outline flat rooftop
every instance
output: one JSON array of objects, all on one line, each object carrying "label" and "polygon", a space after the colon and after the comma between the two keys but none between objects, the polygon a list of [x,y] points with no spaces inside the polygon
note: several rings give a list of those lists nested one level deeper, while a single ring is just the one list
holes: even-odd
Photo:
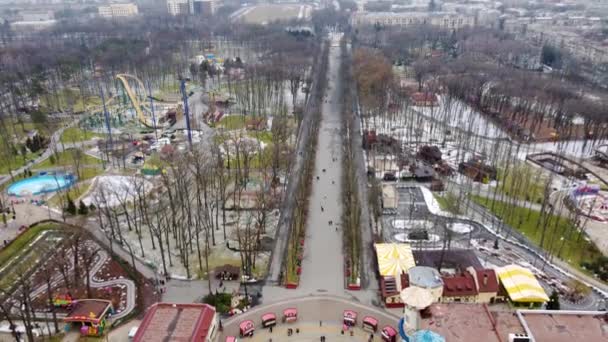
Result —
[{"label": "flat rooftop", "polygon": [[189,341],[205,340],[205,336],[209,333],[208,329],[212,326],[215,315],[215,308],[206,304],[180,304],[158,303],[149,308],[134,338],[134,342]]},{"label": "flat rooftop", "polygon": [[608,317],[606,314],[600,315],[553,314],[522,313],[525,321],[537,342],[538,341],[567,342],[578,340],[579,341],[608,341]]},{"label": "flat rooftop", "polygon": [[[447,341],[456,342],[482,341],[487,342],[505,342],[508,334],[498,337],[498,332],[494,330],[494,324],[493,317],[486,310],[483,305],[473,304],[433,304],[431,307],[432,317],[422,319],[421,324],[421,328],[431,330],[443,336]],[[520,325],[520,332],[524,332]]]},{"label": "flat rooftop", "polygon": [[[524,334],[526,331],[516,311],[504,306],[492,306],[488,307],[481,304],[433,304],[430,309],[431,316],[423,318],[420,325],[422,329],[429,329],[443,336],[447,341],[454,342],[476,341],[493,342],[501,342],[508,341],[509,334]],[[571,311],[558,311],[554,313],[540,310],[519,310],[524,322],[537,342],[549,341],[553,342],[590,341],[608,341],[608,313],[582,311],[578,314]]]}]

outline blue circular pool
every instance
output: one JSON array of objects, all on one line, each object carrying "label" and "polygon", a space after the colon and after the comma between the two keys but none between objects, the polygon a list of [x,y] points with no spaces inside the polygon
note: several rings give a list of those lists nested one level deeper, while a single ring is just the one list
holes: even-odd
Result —
[{"label": "blue circular pool", "polygon": [[37,195],[45,193],[52,192],[70,187],[74,184],[76,180],[74,176],[70,174],[42,174],[18,181],[10,185],[7,190],[9,195],[16,196]]}]

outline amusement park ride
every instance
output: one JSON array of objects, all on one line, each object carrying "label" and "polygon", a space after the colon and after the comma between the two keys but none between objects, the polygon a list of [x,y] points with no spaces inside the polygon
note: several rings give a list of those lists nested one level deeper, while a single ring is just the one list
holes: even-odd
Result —
[{"label": "amusement park ride", "polygon": [[[157,129],[158,128],[166,128],[172,124],[172,120],[167,117],[164,117],[157,121],[154,111],[153,100],[150,85],[146,88],[141,80],[134,75],[126,74],[117,74],[116,78],[122,86],[129,100],[130,101],[140,123],[149,128]],[[176,120],[181,119],[182,112],[180,104],[176,106],[178,107]],[[140,92],[136,92],[130,85],[129,80],[133,81],[137,85]],[[112,96],[105,104],[106,106],[112,103],[117,98]],[[149,104],[145,103],[147,99],[151,100]],[[148,95],[144,94],[146,89],[148,90]]]}]

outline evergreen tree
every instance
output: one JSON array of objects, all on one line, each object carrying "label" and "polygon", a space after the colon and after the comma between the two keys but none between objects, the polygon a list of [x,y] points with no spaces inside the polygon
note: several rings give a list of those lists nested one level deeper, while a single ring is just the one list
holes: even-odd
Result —
[{"label": "evergreen tree", "polygon": [[73,200],[68,196],[67,199],[67,205],[66,212],[67,212],[72,215],[74,215],[77,213],[77,209]]},{"label": "evergreen tree", "polygon": [[89,209],[81,199],[79,206],[78,213],[81,215],[87,215],[89,211]]},{"label": "evergreen tree", "polygon": [[557,291],[553,290],[553,291],[549,298],[549,302],[547,303],[546,308],[548,310],[560,310],[560,308],[559,295]]}]

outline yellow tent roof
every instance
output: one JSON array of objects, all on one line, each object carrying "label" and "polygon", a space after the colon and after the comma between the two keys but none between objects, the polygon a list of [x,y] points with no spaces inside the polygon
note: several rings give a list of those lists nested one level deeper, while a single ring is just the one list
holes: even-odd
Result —
[{"label": "yellow tent roof", "polygon": [[411,268],[415,266],[414,258],[409,244],[385,243],[374,244],[376,250],[378,266],[381,276],[399,276],[402,272],[406,272]]},{"label": "yellow tent roof", "polygon": [[496,272],[503,286],[507,292],[510,298],[514,302],[547,302],[549,299],[544,290],[530,270],[517,265],[508,265],[496,269]]}]

